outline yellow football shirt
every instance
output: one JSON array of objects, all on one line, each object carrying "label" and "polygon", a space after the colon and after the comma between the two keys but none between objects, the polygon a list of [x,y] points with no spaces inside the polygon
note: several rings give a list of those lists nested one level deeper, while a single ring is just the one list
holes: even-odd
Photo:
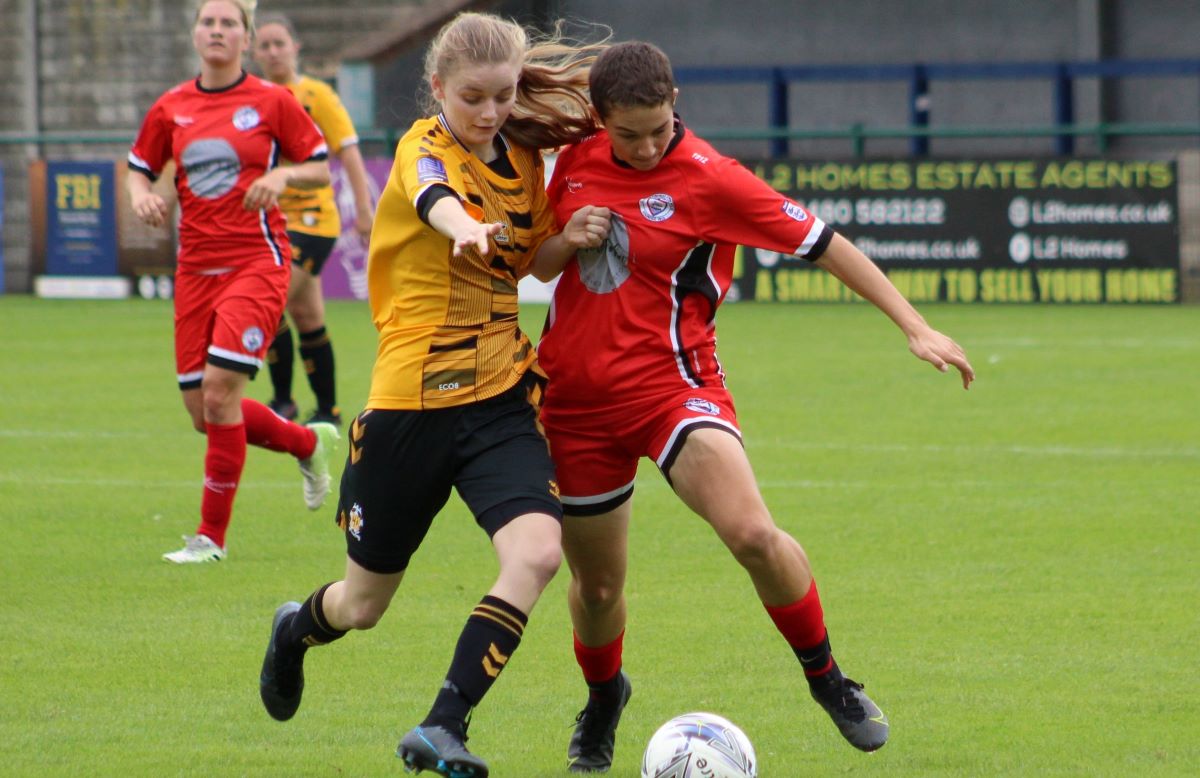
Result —
[{"label": "yellow football shirt", "polygon": [[[517,324],[517,286],[541,243],[557,231],[544,187],[544,168],[540,152],[506,143],[507,156],[518,178],[500,177],[455,139],[440,117],[418,120],[399,142],[389,179],[378,203],[368,258],[368,298],[380,339],[367,408],[377,409],[426,409],[456,406],[490,398],[512,387],[536,360],[532,344]],[[472,248],[453,258],[451,241],[419,219],[415,205],[423,192],[437,183],[456,191],[468,213],[483,223],[499,222],[504,229],[492,239],[492,249],[485,258]]]},{"label": "yellow football shirt", "polygon": [[[348,113],[334,90],[325,82],[302,75],[299,80],[288,84],[289,88],[312,118],[325,137],[331,155],[338,155],[343,148],[358,143],[358,137]],[[332,186],[316,189],[287,188],[279,197],[279,205],[286,217],[288,230],[325,237],[337,238],[340,234],[341,226]]]}]

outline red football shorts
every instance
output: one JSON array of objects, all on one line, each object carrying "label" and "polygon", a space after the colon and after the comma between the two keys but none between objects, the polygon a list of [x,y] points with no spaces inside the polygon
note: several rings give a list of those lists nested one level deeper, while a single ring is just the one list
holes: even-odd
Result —
[{"label": "red football shorts", "polygon": [[176,273],[175,294],[175,346],[177,377],[181,389],[199,388],[206,363],[254,376],[262,365],[265,354],[272,341],[287,300],[291,264],[252,263],[221,273],[208,274],[181,270]]},{"label": "red football shorts", "polygon": [[569,515],[593,515],[611,510],[626,500],[632,492],[639,459],[645,457],[651,458],[668,478],[670,469],[690,431],[700,427],[720,428],[741,439],[731,395],[723,387],[685,388],[677,392],[606,406],[586,406],[547,402],[542,408],[542,421],[551,449],[565,513]]}]

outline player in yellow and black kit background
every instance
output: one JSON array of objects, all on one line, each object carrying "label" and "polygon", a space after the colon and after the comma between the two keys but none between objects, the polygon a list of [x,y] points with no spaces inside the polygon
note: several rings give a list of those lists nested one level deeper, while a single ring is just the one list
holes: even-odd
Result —
[{"label": "player in yellow and black kit background", "polygon": [[302,662],[306,648],[335,641],[351,629],[370,629],[381,619],[434,518],[455,488],[491,540],[499,562],[499,577],[468,618],[433,706],[421,724],[403,737],[397,752],[409,768],[472,778],[488,776],[487,764],[465,748],[466,720],[518,648],[529,613],[561,563],[561,511],[554,471],[534,407],[540,388],[533,371],[535,354],[517,319],[517,281],[526,273],[545,278],[544,266],[558,267],[579,248],[600,246],[608,231],[608,209],[583,206],[557,234],[546,196],[540,150],[578,140],[595,130],[583,90],[591,52],[552,42],[531,47],[521,26],[492,15],[465,13],[448,24],[431,43],[425,71],[440,114],[417,121],[399,143],[393,168],[380,202],[368,260],[369,299],[380,342],[367,407],[351,424],[349,458],[343,474],[338,515],[347,543],[346,578],[317,589],[303,605],[291,601],[277,609],[260,679],[260,694],[270,715],[284,721],[298,710],[303,686]]},{"label": "player in yellow and black kit background", "polygon": [[[331,185],[317,190],[287,189],[278,201],[287,219],[292,248],[293,269],[287,308],[298,333],[300,354],[317,405],[309,420],[342,424],[336,401],[335,364],[331,342],[325,324],[320,273],[341,232],[341,224]],[[300,44],[290,20],[282,14],[264,13],[257,22],[254,57],[268,79],[289,88],[325,136],[331,154],[336,155],[345,170],[354,196],[356,210],[355,229],[365,244],[372,229],[372,203],[355,127],[335,91],[326,83],[297,72]],[[282,417],[293,419],[300,413],[292,395],[294,353],[292,334],[285,315],[281,320],[267,358],[273,393],[269,406]]]}]

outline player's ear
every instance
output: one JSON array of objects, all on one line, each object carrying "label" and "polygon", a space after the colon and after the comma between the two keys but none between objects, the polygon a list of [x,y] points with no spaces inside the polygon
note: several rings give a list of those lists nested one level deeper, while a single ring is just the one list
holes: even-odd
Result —
[{"label": "player's ear", "polygon": [[588,108],[591,115],[597,124],[603,127],[604,125],[604,119],[599,113],[594,105],[589,104]]},{"label": "player's ear", "polygon": [[433,96],[438,102],[442,102],[444,100],[445,96],[444,88],[438,74],[437,73],[433,73],[430,78],[430,85]]}]

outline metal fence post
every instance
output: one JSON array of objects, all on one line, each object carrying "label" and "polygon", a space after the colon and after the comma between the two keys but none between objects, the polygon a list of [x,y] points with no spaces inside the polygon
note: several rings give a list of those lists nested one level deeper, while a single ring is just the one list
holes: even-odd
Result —
[{"label": "metal fence post", "polygon": [[[789,96],[788,83],[781,68],[771,68],[770,95],[770,109],[769,124],[771,128],[777,130],[781,133],[785,133],[789,127]],[[789,141],[783,134],[771,138],[770,149],[771,156],[779,158],[787,157],[789,153]]]},{"label": "metal fence post", "polygon": [[[911,126],[919,128],[927,128],[929,124],[930,102],[928,76],[926,68],[923,64],[915,64],[912,69],[909,100],[910,114],[909,120]],[[910,153],[914,156],[924,156],[929,154],[929,139],[927,135],[912,135],[910,139]]]},{"label": "metal fence post", "polygon": [[[1073,80],[1068,70],[1066,63],[1059,63],[1056,68],[1056,73],[1054,81],[1055,115],[1055,123],[1061,127],[1067,127],[1074,124]],[[1074,153],[1075,143],[1074,135],[1068,132],[1063,132],[1055,137],[1056,151],[1059,155],[1070,155]]]}]

